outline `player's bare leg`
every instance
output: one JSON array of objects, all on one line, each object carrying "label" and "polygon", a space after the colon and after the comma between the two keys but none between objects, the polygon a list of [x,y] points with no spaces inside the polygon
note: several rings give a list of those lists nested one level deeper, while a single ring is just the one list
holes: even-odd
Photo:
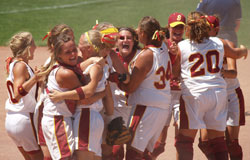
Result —
[{"label": "player's bare leg", "polygon": [[94,152],[86,151],[81,151],[77,150],[75,151],[76,153],[76,159],[79,160],[94,160],[95,156],[95,153]]},{"label": "player's bare leg", "polygon": [[112,158],[113,156],[112,150],[113,146],[105,144],[102,144],[101,148],[102,146],[102,156],[103,160],[108,160]]},{"label": "player's bare leg", "polygon": [[149,153],[147,153],[149,157],[147,159],[145,156],[146,160],[152,158],[150,159],[155,160],[160,154],[164,152],[165,148],[166,141],[167,137],[168,127],[170,126],[164,126],[164,127],[159,138],[156,143],[154,147],[154,149],[152,153],[147,152]]},{"label": "player's bare leg", "polygon": [[25,150],[21,147],[18,147],[19,150],[25,159],[26,160],[31,160],[31,159],[26,151],[23,151]]},{"label": "player's bare leg", "polygon": [[41,149],[42,150],[44,157],[44,159],[48,160],[52,160],[50,153],[47,146],[43,145],[42,144]]}]

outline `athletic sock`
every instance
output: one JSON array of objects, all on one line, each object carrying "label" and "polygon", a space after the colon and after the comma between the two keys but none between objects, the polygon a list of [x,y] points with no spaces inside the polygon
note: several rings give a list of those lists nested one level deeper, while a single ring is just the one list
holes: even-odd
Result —
[{"label": "athletic sock", "polygon": [[217,138],[216,138],[209,140],[210,146],[212,149],[212,153],[210,155],[210,159],[214,158],[216,160],[228,160],[228,152],[225,139],[223,138],[225,137],[219,137]]},{"label": "athletic sock", "polygon": [[154,147],[154,149],[151,155],[153,155],[155,157],[159,156],[159,155],[165,151],[165,145],[166,143],[161,142],[157,141]]},{"label": "athletic sock", "polygon": [[230,160],[242,160],[243,156],[243,154],[241,146],[239,144],[238,139],[235,139],[235,140],[227,142],[228,151],[230,156]]},{"label": "athletic sock", "polygon": [[176,135],[175,141],[176,139],[175,144],[175,145],[177,152],[177,159],[180,160],[192,160],[193,158],[193,144],[194,140],[190,137],[184,136],[180,134],[177,137]]}]

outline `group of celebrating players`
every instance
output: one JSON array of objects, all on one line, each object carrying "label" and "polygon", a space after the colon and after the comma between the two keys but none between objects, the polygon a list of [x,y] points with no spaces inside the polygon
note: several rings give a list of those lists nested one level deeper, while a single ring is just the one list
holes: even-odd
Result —
[{"label": "group of celebrating players", "polygon": [[[235,65],[235,60],[248,55],[247,49],[242,45],[238,48],[230,41],[215,37],[219,30],[219,18],[196,11],[190,13],[187,18],[182,14],[177,12],[170,15],[166,28],[162,28],[160,24],[154,17],[146,16],[141,19],[136,30],[128,27],[116,28],[113,24],[105,22],[95,25],[91,30],[87,31],[80,36],[78,47],[75,43],[74,32],[68,25],[60,24],[52,28],[45,37],[51,55],[42,67],[33,71],[28,62],[33,59],[36,46],[31,34],[27,32],[21,32],[11,37],[10,46],[14,56],[7,59],[7,67],[8,77],[6,83],[9,97],[6,103],[6,119],[5,124],[7,133],[11,137],[26,160],[53,159],[113,160],[117,159],[136,160],[147,160],[156,159],[164,150],[169,125],[173,116],[176,133],[175,144],[178,160],[193,160],[193,143],[198,130],[200,130],[199,147],[208,159],[227,160],[229,154],[231,159],[242,159],[242,149],[238,142],[239,127],[245,124],[244,109],[244,101],[237,77],[237,71]],[[108,130],[108,124],[117,117],[122,117],[131,136],[126,143],[126,153],[123,144],[109,144],[105,141]],[[38,102],[38,88],[41,88]],[[182,39],[185,31],[186,39]],[[77,54],[79,48],[81,55]],[[139,47],[140,42],[143,48]]]}]

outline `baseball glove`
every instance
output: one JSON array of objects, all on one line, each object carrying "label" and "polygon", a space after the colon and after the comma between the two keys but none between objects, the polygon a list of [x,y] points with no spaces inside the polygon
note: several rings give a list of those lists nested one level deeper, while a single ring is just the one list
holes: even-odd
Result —
[{"label": "baseball glove", "polygon": [[118,117],[114,119],[108,124],[108,129],[106,139],[106,143],[109,145],[121,145],[126,143],[130,141],[132,136],[128,129],[124,126],[124,122],[122,118],[123,117]]}]

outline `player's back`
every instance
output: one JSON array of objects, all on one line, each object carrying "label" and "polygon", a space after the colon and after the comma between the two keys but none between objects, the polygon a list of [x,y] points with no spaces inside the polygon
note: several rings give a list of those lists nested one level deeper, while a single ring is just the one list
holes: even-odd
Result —
[{"label": "player's back", "polygon": [[182,84],[182,88],[184,91],[187,90],[191,92],[197,92],[204,91],[210,88],[226,88],[226,84],[223,78],[221,77],[220,72],[223,64],[224,48],[222,41],[216,37],[212,37],[199,44],[194,42],[190,42],[190,40],[184,40],[178,44],[181,52],[181,70]]},{"label": "player's back", "polygon": [[24,96],[18,101],[16,103],[14,98],[13,100],[14,94],[13,88],[14,84],[14,74],[13,72],[15,64],[19,62],[20,63],[24,63],[31,78],[34,74],[31,67],[29,65],[22,61],[20,61],[14,60],[10,65],[10,70],[9,74],[7,78],[7,82],[6,83],[8,91],[8,95],[9,97],[6,102],[6,110],[13,112],[34,112],[36,101],[35,97],[37,93],[37,85],[34,85],[30,90],[27,95]]}]

